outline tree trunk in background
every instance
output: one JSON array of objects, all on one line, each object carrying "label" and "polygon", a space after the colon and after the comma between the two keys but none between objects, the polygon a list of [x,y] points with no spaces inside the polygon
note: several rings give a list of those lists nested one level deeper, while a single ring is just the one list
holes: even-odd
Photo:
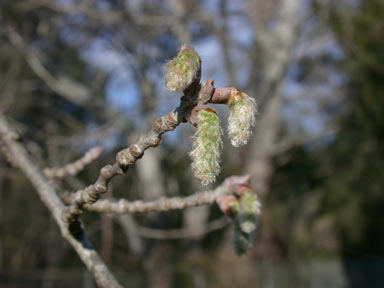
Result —
[{"label": "tree trunk in background", "polygon": [[[298,10],[301,0],[286,0],[280,2],[279,16],[279,21],[273,33],[268,26],[268,21],[263,22],[262,11],[258,10],[258,1],[249,1],[249,8],[251,20],[253,21],[256,40],[255,45],[262,54],[257,57],[263,59],[263,70],[254,72],[253,77],[260,74],[261,80],[257,96],[261,105],[254,135],[250,144],[248,161],[245,170],[249,172],[252,176],[252,184],[261,198],[262,203],[267,196],[269,189],[269,181],[270,177],[273,173],[273,169],[271,165],[271,159],[274,155],[274,148],[278,141],[278,135],[281,125],[281,89],[287,68],[291,59],[292,48],[297,38],[297,28]],[[278,256],[280,253],[278,245],[273,243],[274,236],[269,226],[268,208],[266,207],[263,211],[261,219],[261,229],[258,230],[257,235],[256,250],[258,255]],[[253,83],[249,83],[251,88]]]}]

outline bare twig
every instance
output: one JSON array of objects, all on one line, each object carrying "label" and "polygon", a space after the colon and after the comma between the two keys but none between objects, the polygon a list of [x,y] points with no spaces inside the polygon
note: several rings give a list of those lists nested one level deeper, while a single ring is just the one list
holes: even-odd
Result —
[{"label": "bare twig", "polygon": [[[116,200],[108,199],[102,199],[92,205],[84,205],[84,208],[93,212],[105,213],[128,214],[154,212],[163,212],[173,210],[178,210],[196,206],[212,204],[215,203],[220,196],[226,194],[233,194],[237,186],[249,183],[250,177],[248,174],[243,176],[233,176],[229,177],[220,185],[213,190],[212,191],[198,192],[190,196],[184,197],[161,198],[157,200],[145,202],[140,200],[131,202],[125,199]],[[64,192],[59,194],[66,203],[71,203],[75,197],[75,193]]]},{"label": "bare twig", "polygon": [[143,135],[138,142],[121,151],[117,154],[116,161],[113,165],[104,166],[100,171],[99,177],[95,183],[82,190],[76,192],[74,201],[72,203],[67,209],[65,214],[63,215],[67,223],[71,224],[77,222],[77,218],[82,212],[82,207],[86,204],[93,204],[100,198],[101,194],[107,192],[107,186],[110,180],[115,176],[119,174],[122,174],[127,170],[128,166],[134,164],[138,158],[141,158],[144,153],[144,151],[150,147],[154,147],[160,144],[161,140],[161,135],[167,131],[173,130],[181,121],[178,111],[173,111],[162,117],[158,118],[154,121],[152,130],[146,135]]},{"label": "bare twig", "polygon": [[92,148],[88,151],[80,158],[77,160],[62,167],[45,168],[44,173],[47,177],[52,178],[62,178],[68,175],[75,175],[84,169],[86,165],[90,164],[93,161],[99,157],[103,150],[101,146],[97,146],[97,147]]},{"label": "bare twig", "polygon": [[[78,217],[82,212],[83,206],[87,204],[90,205],[94,204],[103,194],[107,192],[107,187],[110,180],[117,175],[125,173],[129,166],[133,164],[144,155],[144,153],[148,148],[158,146],[161,142],[162,134],[173,130],[182,122],[189,122],[194,123],[192,115],[207,103],[218,103],[214,101],[212,96],[215,92],[212,80],[204,81],[200,86],[200,70],[194,81],[184,91],[184,95],[181,99],[181,103],[176,109],[165,115],[157,118],[153,121],[151,130],[146,134],[141,135],[137,143],[133,144],[117,153],[116,162],[112,165],[107,165],[102,168],[96,182],[82,190],[77,191],[72,202],[63,215],[65,222],[72,226],[71,230],[76,230],[79,225]],[[229,86],[229,92],[221,94],[229,96],[234,88]],[[224,90],[228,88],[217,88],[216,90]],[[218,102],[225,103],[225,99]]]},{"label": "bare twig", "polygon": [[55,92],[59,95],[68,100],[79,105],[83,104],[89,100],[91,95],[89,89],[82,85],[66,78],[56,78],[48,71],[40,60],[37,54],[28,48],[21,36],[17,32],[16,30],[11,27],[7,26],[6,28],[6,34],[13,45],[25,55],[25,59],[34,73],[42,80],[43,80],[50,89]]},{"label": "bare twig", "polygon": [[12,158],[14,164],[18,166],[35,188],[42,201],[50,211],[59,227],[62,234],[73,247],[89,270],[94,276],[98,284],[102,287],[121,287],[113,275],[108,269],[95,250],[92,249],[83,232],[77,234],[77,238],[69,231],[68,227],[61,217],[65,207],[56,192],[54,188],[38,166],[32,160],[25,149],[17,140],[18,137],[3,115],[0,115],[0,137],[9,154]]}]

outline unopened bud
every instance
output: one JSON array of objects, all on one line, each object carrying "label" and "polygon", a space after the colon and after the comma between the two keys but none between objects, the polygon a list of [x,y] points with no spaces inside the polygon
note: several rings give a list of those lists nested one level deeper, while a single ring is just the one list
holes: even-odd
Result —
[{"label": "unopened bud", "polygon": [[223,213],[232,217],[236,216],[239,212],[239,202],[237,198],[235,196],[231,195],[221,195],[216,201],[220,209]]}]

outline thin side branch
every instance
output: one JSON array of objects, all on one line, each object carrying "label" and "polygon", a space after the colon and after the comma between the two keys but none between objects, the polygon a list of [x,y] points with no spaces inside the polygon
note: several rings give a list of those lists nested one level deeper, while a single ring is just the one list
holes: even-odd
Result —
[{"label": "thin side branch", "polygon": [[76,104],[81,105],[87,102],[90,98],[90,91],[85,87],[68,79],[62,78],[57,78],[49,72],[40,60],[37,54],[28,48],[20,34],[18,34],[16,30],[9,26],[5,26],[6,35],[7,35],[12,45],[17,48],[20,52],[24,54],[26,61],[34,73],[53,91],[64,98]]},{"label": "thin side branch", "polygon": [[[243,176],[233,176],[229,177],[220,185],[212,191],[198,192],[190,196],[184,197],[161,198],[157,200],[145,202],[140,200],[131,202],[125,199],[116,200],[106,199],[100,200],[92,205],[84,205],[84,208],[93,212],[104,213],[127,214],[155,212],[161,212],[184,209],[191,207],[211,204],[216,203],[220,196],[227,194],[234,194],[238,186],[249,184],[250,176],[248,175]],[[68,192],[59,194],[66,203],[71,203],[75,197],[75,194]]]},{"label": "thin side branch", "polygon": [[43,171],[45,175],[49,178],[62,178],[69,175],[75,175],[79,173],[81,171],[89,164],[99,157],[103,150],[101,146],[97,146],[97,147],[92,148],[88,151],[80,158],[73,162],[66,165],[62,167],[58,167],[46,168]]}]

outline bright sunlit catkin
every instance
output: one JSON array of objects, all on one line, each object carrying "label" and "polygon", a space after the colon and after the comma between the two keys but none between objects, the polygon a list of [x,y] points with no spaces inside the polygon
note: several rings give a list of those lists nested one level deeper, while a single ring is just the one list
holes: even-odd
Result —
[{"label": "bright sunlit catkin", "polygon": [[201,62],[200,58],[196,52],[191,48],[183,44],[177,56],[167,63],[165,67],[165,71],[164,82],[168,90],[172,92],[184,90],[186,88],[192,83],[200,69]]},{"label": "bright sunlit catkin", "polygon": [[218,117],[214,111],[204,110],[200,110],[197,114],[197,130],[194,136],[193,149],[190,153],[192,160],[192,169],[196,178],[201,179],[202,184],[206,185],[215,181],[216,177],[220,171],[220,151],[222,147],[222,131]]},{"label": "bright sunlit catkin", "polygon": [[228,121],[228,134],[230,139],[233,146],[238,147],[246,144],[248,140],[252,133],[252,129],[255,124],[255,117],[257,110],[256,104],[255,100],[244,93],[236,92],[231,95],[229,99],[228,104],[230,111],[230,115]]}]

